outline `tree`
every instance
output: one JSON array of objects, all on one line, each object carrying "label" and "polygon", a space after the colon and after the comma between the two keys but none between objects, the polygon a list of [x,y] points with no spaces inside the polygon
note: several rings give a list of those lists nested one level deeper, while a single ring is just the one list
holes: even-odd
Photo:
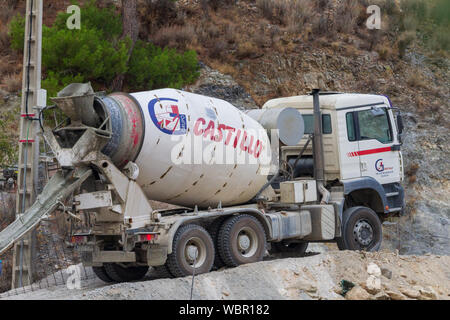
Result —
[{"label": "tree", "polygon": [[[122,13],[123,33],[121,38],[123,39],[127,37],[131,38],[131,45],[129,49],[128,56],[128,62],[130,58],[136,42],[138,40],[139,32],[139,20],[137,16],[137,0],[122,0],[122,5],[121,9]],[[121,73],[113,80],[112,88],[114,91],[118,91],[122,90],[125,73]]]}]

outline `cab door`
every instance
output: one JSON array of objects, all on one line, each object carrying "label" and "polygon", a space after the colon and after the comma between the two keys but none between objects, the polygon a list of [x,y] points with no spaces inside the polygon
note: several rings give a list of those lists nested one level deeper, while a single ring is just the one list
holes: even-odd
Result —
[{"label": "cab door", "polygon": [[357,136],[359,147],[358,153],[359,157],[361,177],[372,177],[377,180],[380,184],[386,184],[400,181],[401,172],[400,168],[401,160],[397,138],[397,134],[392,111],[386,106],[377,106],[360,109],[355,112],[356,118]]},{"label": "cab door", "polygon": [[356,118],[355,112],[348,110],[338,111],[339,133],[338,140],[339,138],[340,158],[340,164],[341,180],[357,178],[361,177],[359,154],[359,146],[356,129]]}]

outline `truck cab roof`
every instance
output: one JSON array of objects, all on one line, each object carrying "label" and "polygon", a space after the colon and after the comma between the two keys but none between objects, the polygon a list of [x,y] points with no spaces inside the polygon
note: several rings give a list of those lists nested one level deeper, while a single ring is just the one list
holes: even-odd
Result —
[{"label": "truck cab roof", "polygon": [[[328,92],[322,92],[320,95],[320,105],[322,109],[326,109],[333,110],[357,108],[357,107],[386,104],[390,106],[389,100],[386,96],[371,94],[348,93]],[[300,109],[313,109],[313,95],[300,95],[298,96],[286,97],[269,100],[263,106],[263,108],[273,108],[290,107]]]}]

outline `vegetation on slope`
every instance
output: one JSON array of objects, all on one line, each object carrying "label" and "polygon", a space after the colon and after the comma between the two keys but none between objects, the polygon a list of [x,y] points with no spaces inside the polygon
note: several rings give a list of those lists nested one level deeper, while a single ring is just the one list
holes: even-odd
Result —
[{"label": "vegetation on slope", "polygon": [[[198,77],[198,63],[196,53],[191,50],[180,53],[171,49],[162,49],[150,43],[142,42],[133,50],[129,59],[128,54],[131,44],[131,39],[122,37],[122,24],[121,17],[113,7],[99,9],[92,0],[82,7],[82,29],[69,30],[65,24],[70,14],[60,12],[51,27],[43,26],[43,50],[42,61],[46,76],[42,85],[48,92],[49,97],[56,96],[57,92],[70,83],[91,81],[96,88],[109,88],[116,76],[124,73],[129,80],[130,89],[150,89],[166,87],[180,88],[184,85],[193,81]],[[24,17],[18,16],[11,21],[10,26],[11,47],[16,50],[23,51],[24,24]]]}]

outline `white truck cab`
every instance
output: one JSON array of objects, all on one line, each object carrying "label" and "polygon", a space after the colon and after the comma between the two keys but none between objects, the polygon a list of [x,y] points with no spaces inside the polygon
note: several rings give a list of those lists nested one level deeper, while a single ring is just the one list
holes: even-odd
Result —
[{"label": "white truck cab", "polygon": [[[402,155],[400,148],[401,144],[401,133],[403,126],[400,116],[396,118],[389,97],[371,94],[335,93],[322,92],[320,96],[320,107],[322,115],[322,126],[324,157],[324,169],[325,179],[328,184],[340,185],[344,186],[344,193],[349,198],[347,202],[355,201],[360,204],[364,203],[376,212],[384,215],[395,212],[401,212],[404,208],[404,192],[400,184],[404,177]],[[305,122],[305,134],[313,134],[313,95],[303,95],[269,100],[262,108],[278,108],[289,107],[298,109],[302,115]],[[298,164],[299,168],[295,168],[298,173],[294,178],[313,177],[313,154],[312,147],[308,147]],[[307,142],[306,135],[296,147],[289,146],[281,147],[281,158],[290,163]],[[309,166],[311,170],[304,170]]]}]

